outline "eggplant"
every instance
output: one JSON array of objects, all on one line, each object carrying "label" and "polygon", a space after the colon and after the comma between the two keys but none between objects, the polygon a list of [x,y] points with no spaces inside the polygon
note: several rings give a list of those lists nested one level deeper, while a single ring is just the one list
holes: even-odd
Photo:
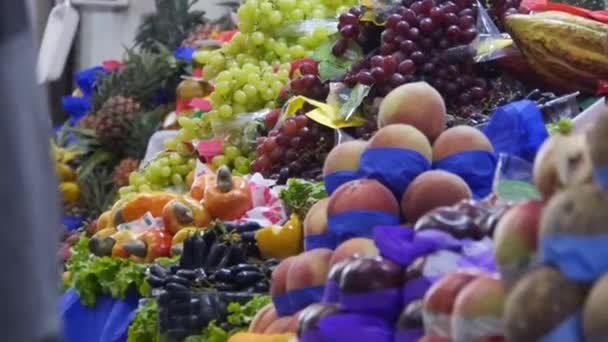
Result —
[{"label": "eggplant", "polygon": [[218,291],[224,292],[228,292],[237,290],[237,285],[233,283],[226,283],[218,282],[220,283],[216,283],[214,287]]},{"label": "eggplant", "polygon": [[165,284],[166,283],[166,279],[155,276],[151,274],[146,278],[148,283],[149,283],[152,288],[162,288]]},{"label": "eggplant", "polygon": [[261,273],[257,271],[253,271],[245,270],[238,273],[235,278],[235,282],[240,286],[251,286],[253,285],[264,278],[264,274]]},{"label": "eggplant", "polygon": [[169,309],[171,313],[172,317],[174,315],[182,316],[186,315],[190,315],[191,311],[190,301],[181,301],[179,302],[174,302],[169,305]]},{"label": "eggplant", "polygon": [[159,305],[162,306],[166,305],[169,303],[170,299],[170,295],[166,290],[162,290],[157,296],[157,300]]},{"label": "eggplant", "polygon": [[256,231],[248,231],[240,234],[243,241],[252,243],[256,243]]},{"label": "eggplant", "polygon": [[208,230],[204,232],[202,236],[203,239],[207,245],[207,246],[211,246],[215,244],[218,237],[218,233],[214,230]]},{"label": "eggplant", "polygon": [[235,275],[230,269],[222,268],[224,269],[220,269],[214,273],[214,277],[215,281],[229,283],[231,283],[235,281]]},{"label": "eggplant", "polygon": [[265,293],[269,291],[269,285],[268,281],[264,280],[263,281],[259,281],[255,286],[255,291],[258,293]]},{"label": "eggplant", "polygon": [[160,265],[156,264],[154,264],[150,266],[149,269],[150,274],[160,278],[165,278],[168,276],[167,271],[165,268]]},{"label": "eggplant", "polygon": [[193,235],[184,241],[183,246],[183,250],[180,259],[179,264],[181,269],[193,269],[197,268],[195,260],[195,241]]},{"label": "eggplant", "polygon": [[204,264],[203,268],[206,270],[215,269],[218,264],[219,264],[223,257],[226,252],[227,248],[224,244],[218,243],[217,243],[212,246],[208,256],[207,257]]},{"label": "eggplant", "polygon": [[229,265],[241,264],[246,262],[247,259],[246,246],[238,245],[234,245],[232,248],[230,256],[228,262]]},{"label": "eggplant", "polygon": [[[178,263],[174,263],[168,267],[168,274],[176,274],[179,269],[180,271],[180,264]],[[181,262],[181,257],[180,260]]]},{"label": "eggplant", "polygon": [[222,256],[217,264],[215,265],[217,269],[228,267],[230,265],[230,261],[232,258],[232,256],[235,252],[235,248],[237,248],[233,245],[228,245],[230,246],[227,246]]},{"label": "eggplant", "polygon": [[167,278],[167,282],[170,283],[175,283],[180,284],[186,287],[190,287],[191,283],[191,281],[185,278],[181,277],[177,275],[172,275]]},{"label": "eggplant", "polygon": [[178,270],[176,274],[177,276],[193,281],[195,280],[197,275],[195,271],[193,270]]},{"label": "eggplant", "polygon": [[194,247],[194,255],[193,260],[195,268],[199,268],[203,266],[208,255],[209,251],[208,245],[200,234],[197,234],[193,237],[194,241],[193,243]]},{"label": "eggplant", "polygon": [[184,293],[189,294],[189,289],[183,285],[178,283],[167,283],[165,286],[165,288],[171,295],[179,293]]},{"label": "eggplant", "polygon": [[220,297],[224,303],[229,303],[235,302],[241,304],[245,304],[250,301],[254,298],[254,295],[252,294],[240,292],[225,292],[220,294]]},{"label": "eggplant", "polygon": [[239,225],[235,227],[236,232],[240,234],[247,232],[258,232],[256,231],[262,228],[258,223],[254,222],[246,222],[246,223]]},{"label": "eggplant", "polygon": [[239,264],[235,266],[232,266],[230,269],[235,276],[242,271],[251,271],[260,272],[260,267],[256,265],[248,264]]}]

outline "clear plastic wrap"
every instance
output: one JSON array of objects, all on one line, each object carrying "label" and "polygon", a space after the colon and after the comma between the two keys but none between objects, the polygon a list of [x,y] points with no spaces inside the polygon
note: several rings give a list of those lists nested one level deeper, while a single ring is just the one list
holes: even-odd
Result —
[{"label": "clear plastic wrap", "polygon": [[499,200],[505,202],[524,202],[530,200],[536,200],[541,199],[541,195],[533,182],[533,164],[523,159],[513,156],[501,153],[499,157],[493,184],[493,192],[497,195]]}]

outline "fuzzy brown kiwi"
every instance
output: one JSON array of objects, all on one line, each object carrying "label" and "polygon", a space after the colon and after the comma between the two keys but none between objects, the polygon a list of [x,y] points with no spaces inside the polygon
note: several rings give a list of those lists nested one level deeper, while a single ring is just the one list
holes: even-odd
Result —
[{"label": "fuzzy brown kiwi", "polygon": [[505,337],[507,342],[539,341],[544,336],[554,330],[565,320],[580,310],[583,305],[587,292],[587,287],[569,280],[557,270],[549,267],[543,267],[532,271],[522,278],[511,291],[506,299],[504,315],[505,331]]},{"label": "fuzzy brown kiwi", "polygon": [[543,211],[540,231],[541,237],[559,234],[563,234],[585,236],[590,236],[604,234],[608,232],[608,192],[603,191],[594,185],[588,184],[565,190],[553,196]]}]

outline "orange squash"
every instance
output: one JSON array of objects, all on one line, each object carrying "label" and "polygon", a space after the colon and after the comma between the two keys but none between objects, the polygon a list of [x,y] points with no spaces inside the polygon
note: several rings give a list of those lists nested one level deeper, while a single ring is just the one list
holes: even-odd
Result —
[{"label": "orange squash", "polygon": [[208,178],[211,182],[215,182],[216,175],[212,174],[209,175],[205,174],[195,178],[192,183],[188,195],[192,198],[199,201],[203,200],[205,188]]},{"label": "orange squash", "polygon": [[235,220],[240,218],[253,207],[251,190],[248,181],[242,177],[231,175],[230,171],[226,166],[222,166],[218,171],[214,183],[209,176],[205,181],[205,189],[203,199],[204,206],[208,210],[212,217],[224,220]]},{"label": "orange squash", "polygon": [[183,228],[193,226],[203,228],[207,227],[212,220],[212,217],[201,203],[188,196],[184,196],[169,202],[163,208],[162,216],[165,229],[173,235]]},{"label": "orange squash", "polygon": [[162,192],[152,192],[150,193],[145,193],[139,194],[127,201],[119,208],[114,211],[114,224],[118,225],[118,224],[130,222],[134,221],[140,218],[149,211],[154,217],[160,217],[162,214],[164,206],[169,202],[179,197],[177,194]]}]

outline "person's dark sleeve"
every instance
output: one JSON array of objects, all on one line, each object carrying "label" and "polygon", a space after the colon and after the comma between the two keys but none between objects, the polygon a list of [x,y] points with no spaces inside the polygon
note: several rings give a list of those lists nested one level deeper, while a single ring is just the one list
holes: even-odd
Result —
[{"label": "person's dark sleeve", "polygon": [[60,220],[59,195],[50,156],[50,140],[51,126],[42,89],[35,85],[35,52],[24,1],[1,0],[0,5],[0,226],[0,263],[5,264],[0,273],[0,340],[4,342],[51,342],[60,341],[58,320],[59,270],[55,255],[57,249]]}]

